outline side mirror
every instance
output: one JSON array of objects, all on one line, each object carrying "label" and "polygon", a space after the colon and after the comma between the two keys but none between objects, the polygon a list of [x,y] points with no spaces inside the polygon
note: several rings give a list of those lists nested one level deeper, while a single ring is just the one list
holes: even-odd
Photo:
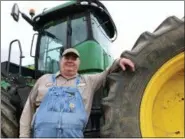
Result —
[{"label": "side mirror", "polygon": [[12,16],[14,20],[18,22],[19,18],[19,13],[20,13],[18,5],[15,3],[12,8],[11,16]]}]

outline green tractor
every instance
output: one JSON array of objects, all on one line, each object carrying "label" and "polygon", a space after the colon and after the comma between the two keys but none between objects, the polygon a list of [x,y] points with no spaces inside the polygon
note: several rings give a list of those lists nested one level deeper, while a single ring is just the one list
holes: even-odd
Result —
[{"label": "green tractor", "polygon": [[[109,74],[107,78],[106,86],[98,90],[93,100],[93,104],[89,120],[86,128],[84,132],[84,137],[178,137],[184,137],[184,45],[184,18],[179,20],[176,16],[171,16],[162,22],[153,33],[145,32],[139,37],[131,51],[125,51],[119,56],[131,59],[135,63],[136,69],[135,73],[128,70],[124,72],[118,68],[116,72]],[[75,0],[66,3],[44,11],[35,17],[33,11],[30,12],[31,18],[20,11],[17,4],[14,4],[11,14],[15,21],[18,21],[20,15],[31,25],[36,32],[33,36],[30,55],[35,61],[31,68],[23,67],[22,62],[23,56],[21,44],[19,40],[14,40],[10,43],[9,50],[9,57],[7,62],[1,62],[1,137],[18,137],[19,131],[19,121],[21,113],[30,91],[36,80],[45,73],[56,73],[59,69],[59,54],[66,49],[72,47],[76,48],[79,52],[81,56],[81,63],[79,73],[84,74],[91,74],[101,72],[107,68],[113,61],[109,48],[112,43],[116,40],[117,34],[117,29],[106,7],[99,0]],[[20,49],[20,64],[18,65],[10,62],[12,44],[17,42]],[[34,56],[32,50],[34,40],[36,43],[36,48]],[[37,35],[37,40],[34,39]]]}]

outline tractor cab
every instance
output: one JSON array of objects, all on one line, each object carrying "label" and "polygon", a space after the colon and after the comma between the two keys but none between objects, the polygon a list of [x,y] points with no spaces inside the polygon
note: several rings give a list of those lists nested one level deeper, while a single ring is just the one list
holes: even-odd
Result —
[{"label": "tractor cab", "polygon": [[[47,10],[45,10],[41,13],[35,16],[34,10],[30,11],[31,18],[26,15],[20,11],[17,4],[14,4],[11,14],[15,21],[19,21],[19,14],[34,28],[32,29],[38,33],[33,35],[32,43],[31,47],[30,54],[34,59],[35,63],[34,68],[35,79],[39,78],[42,74],[49,73],[56,73],[59,69],[59,56],[65,49],[73,47],[79,51],[80,55],[81,64],[78,72],[82,74],[88,74],[101,72],[107,68],[111,64],[113,60],[109,49],[112,43],[117,37],[117,31],[114,23],[108,11],[102,3],[96,0],[79,0],[77,1],[70,1],[63,4]],[[91,112],[87,126],[85,130],[85,137],[100,137],[100,120],[103,114],[101,106],[101,99],[106,92],[104,88],[100,88],[95,94],[94,98]],[[36,43],[36,47],[35,52],[32,52],[33,48],[34,40]]]},{"label": "tractor cab", "polygon": [[[73,47],[77,49],[81,56],[81,63],[79,71],[81,73],[98,72],[102,71],[112,62],[113,58],[112,58],[109,50],[111,43],[115,40],[117,35],[117,31],[114,23],[108,11],[101,2],[97,1],[71,1],[58,6],[51,9],[45,10],[40,14],[34,17],[28,21],[28,17],[26,18],[28,22],[32,25],[34,30],[38,32],[38,36],[37,41],[35,55],[35,69],[44,73],[56,73],[59,69],[58,63],[59,61],[59,56],[62,51],[67,48]],[[30,15],[34,15],[32,10]]]}]

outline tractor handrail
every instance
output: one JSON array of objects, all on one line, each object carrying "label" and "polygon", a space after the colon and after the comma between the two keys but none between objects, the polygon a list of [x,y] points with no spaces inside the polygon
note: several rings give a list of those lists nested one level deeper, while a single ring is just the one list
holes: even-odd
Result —
[{"label": "tractor handrail", "polygon": [[9,52],[8,61],[7,70],[7,74],[9,74],[10,63],[11,53],[12,44],[15,42],[18,42],[18,44],[20,52],[20,56],[19,69],[19,75],[21,75],[21,70],[22,62],[22,58],[24,58],[23,54],[22,53],[22,49],[20,41],[18,39],[14,39],[16,40],[11,41],[9,47]]},{"label": "tractor handrail", "polygon": [[35,33],[32,38],[31,47],[30,52],[30,56],[32,57],[36,57],[32,55],[32,51],[34,39],[37,34],[38,36],[38,33]]}]

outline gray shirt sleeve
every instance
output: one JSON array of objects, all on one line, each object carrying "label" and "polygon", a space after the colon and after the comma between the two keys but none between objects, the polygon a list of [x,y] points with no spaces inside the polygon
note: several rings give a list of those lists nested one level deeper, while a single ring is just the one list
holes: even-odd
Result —
[{"label": "gray shirt sleeve", "polygon": [[107,75],[109,74],[119,67],[119,60],[121,59],[117,58],[119,59],[116,59],[110,67],[109,67],[104,71],[100,73],[89,75],[88,75],[90,79],[92,86],[94,90],[95,93],[102,85],[104,85]]}]

